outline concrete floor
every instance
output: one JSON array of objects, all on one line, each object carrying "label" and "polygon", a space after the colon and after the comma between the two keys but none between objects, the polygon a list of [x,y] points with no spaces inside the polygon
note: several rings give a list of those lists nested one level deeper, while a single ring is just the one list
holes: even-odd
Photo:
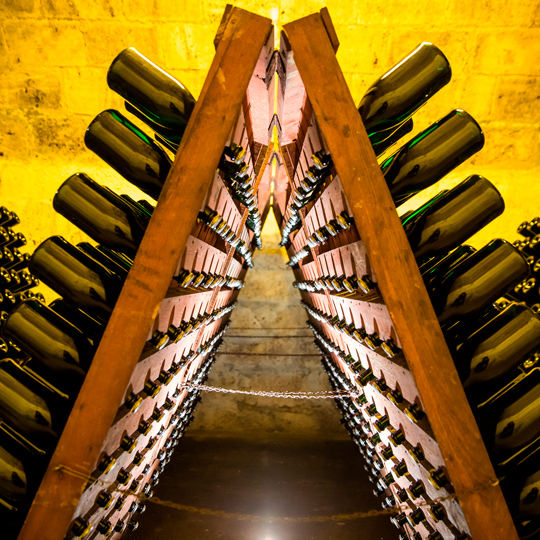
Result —
[{"label": "concrete floor", "polygon": [[[228,394],[203,393],[201,402],[195,410],[195,420],[180,443],[154,491],[155,497],[181,505],[235,514],[247,514],[268,517],[328,516],[381,509],[380,500],[372,494],[373,485],[368,481],[362,457],[339,421],[340,416],[333,400],[296,400]],[[249,272],[232,316],[232,322],[206,384],[244,390],[313,391],[330,389],[328,378],[321,365],[320,356],[313,343],[313,336],[305,325],[306,315],[300,304],[300,295],[292,286],[293,272],[283,264],[288,258],[278,246],[280,235],[272,214],[263,229],[263,249],[254,253],[254,269]],[[398,534],[386,515],[359,520],[325,521],[244,520],[158,505],[151,499],[136,531],[127,535],[125,540],[397,540]]]},{"label": "concrete floor", "polygon": [[[297,438],[284,434],[263,437],[259,434],[244,438],[215,438],[187,435],[177,449],[154,491],[156,498],[200,509],[220,510],[229,513],[284,517],[327,516],[380,509],[380,500],[372,494],[373,485],[367,480],[362,458],[351,440],[329,440]],[[397,540],[397,531],[386,515],[358,520],[329,521],[319,522],[244,520],[175,509],[153,503],[151,499],[147,504],[147,511],[140,516],[140,525],[137,531],[127,534],[127,540]]]}]

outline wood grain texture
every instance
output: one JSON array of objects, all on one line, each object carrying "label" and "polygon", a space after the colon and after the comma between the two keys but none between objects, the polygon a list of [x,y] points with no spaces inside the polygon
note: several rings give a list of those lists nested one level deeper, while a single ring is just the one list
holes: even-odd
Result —
[{"label": "wood grain texture", "polygon": [[83,478],[91,473],[99,451],[115,415],[133,371],[187,241],[194,222],[212,181],[224,146],[237,118],[253,70],[271,29],[271,20],[236,8],[231,8],[217,51],[155,211],[86,379],[18,539],[21,540],[62,540],[69,526],[86,481],[57,470],[61,464],[79,470]]},{"label": "wood grain texture", "polygon": [[329,39],[320,14],[315,14],[283,26],[294,53],[295,61],[339,175],[359,232],[378,279],[381,292],[392,317],[406,357],[446,463],[448,471],[466,516],[474,540],[517,539],[517,535],[499,487],[493,485],[495,475],[451,358],[391,197]]}]

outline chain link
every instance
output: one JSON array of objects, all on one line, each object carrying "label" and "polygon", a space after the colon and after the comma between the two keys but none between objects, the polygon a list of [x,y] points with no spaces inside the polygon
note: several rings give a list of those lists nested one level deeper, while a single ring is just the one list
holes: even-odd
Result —
[{"label": "chain link", "polygon": [[[55,466],[55,471],[73,476],[89,482],[95,482],[110,490],[111,494],[126,496],[133,496],[138,502],[150,503],[186,512],[242,521],[265,522],[330,522],[356,520],[394,514],[398,512],[407,512],[411,508],[406,504],[397,504],[393,507],[380,510],[371,510],[346,514],[311,516],[274,516],[251,514],[232,513],[220,510],[196,507],[154,497],[148,498],[145,494],[126,489],[121,490],[116,482],[111,482],[88,475],[64,465]],[[452,493],[430,500],[422,500],[416,503],[416,507],[429,508],[434,504],[452,500],[459,500],[457,494]],[[495,488],[500,482],[495,479],[474,489],[462,491],[461,496],[471,495],[488,488]],[[55,502],[51,499],[42,503],[46,506],[54,507]]]},{"label": "chain link", "polygon": [[181,385],[184,388],[191,390],[197,390],[211,392],[233,394],[239,394],[257,396],[278,398],[299,399],[331,399],[351,397],[356,398],[360,397],[359,393],[348,391],[313,391],[299,392],[287,391],[283,392],[273,391],[258,391],[238,390],[186,382]]}]

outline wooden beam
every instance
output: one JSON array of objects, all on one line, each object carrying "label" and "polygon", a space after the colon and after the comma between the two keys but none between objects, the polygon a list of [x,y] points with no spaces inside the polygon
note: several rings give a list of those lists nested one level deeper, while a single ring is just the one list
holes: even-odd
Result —
[{"label": "wooden beam", "polygon": [[378,280],[379,289],[390,312],[409,367],[415,380],[427,414],[445,460],[448,472],[475,540],[518,539],[500,488],[495,485],[496,477],[452,360],[404,231],[362,122],[334,53],[334,49],[321,14],[314,14],[283,26],[294,53],[294,58],[341,181],[359,232]]},{"label": "wooden beam", "polygon": [[[85,381],[20,534],[18,540],[62,540],[66,534],[88,477],[93,469],[100,449],[120,404],[151,327],[213,178],[223,149],[237,117],[260,52],[271,31],[271,20],[237,8],[231,8],[214,59],[154,213]],[[65,474],[66,467],[78,471],[80,476]]]}]

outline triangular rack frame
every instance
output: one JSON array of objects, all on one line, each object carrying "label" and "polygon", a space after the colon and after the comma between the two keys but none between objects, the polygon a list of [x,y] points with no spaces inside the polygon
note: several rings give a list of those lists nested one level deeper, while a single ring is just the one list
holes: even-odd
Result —
[{"label": "triangular rack frame", "polygon": [[[120,405],[131,390],[132,379],[157,314],[169,303],[168,290],[183,253],[191,241],[192,225],[208,197],[222,151],[234,131],[254,69],[260,62],[272,28],[271,20],[228,5],[216,38],[216,54],[159,201],[85,381],[18,539],[62,540],[79,512],[84,491],[96,481],[89,481],[103,452],[104,443],[115,430],[117,447],[123,431],[115,425]],[[327,9],[288,24],[283,27],[309,100],[302,111],[309,116],[312,109],[339,178],[333,189],[339,197],[341,185],[365,252],[374,271],[387,312],[385,324],[399,342],[408,367],[397,366],[392,373],[376,366],[387,379],[399,380],[399,373],[409,372],[430,423],[459,502],[452,517],[466,527],[474,540],[514,539],[518,538],[493,470],[400,221],[365,130],[335,56],[339,43]],[[258,183],[260,183],[272,152],[271,143],[256,147],[248,134]],[[226,257],[218,257],[216,271],[226,274],[235,252],[231,249]],[[152,369],[152,377],[156,379],[166,362],[162,358]],[[285,147],[280,150],[285,167],[291,163]],[[241,235],[247,215],[245,211],[236,226]],[[220,292],[216,290],[205,305],[213,307]],[[269,127],[280,130],[279,119],[273,118]],[[316,274],[320,275],[320,262],[315,255]],[[275,198],[286,195],[276,186]],[[203,337],[200,332],[194,344],[198,345]],[[455,537],[450,533],[444,533],[443,539]],[[266,214],[269,194],[266,186]],[[278,71],[279,58],[273,57]]]}]

